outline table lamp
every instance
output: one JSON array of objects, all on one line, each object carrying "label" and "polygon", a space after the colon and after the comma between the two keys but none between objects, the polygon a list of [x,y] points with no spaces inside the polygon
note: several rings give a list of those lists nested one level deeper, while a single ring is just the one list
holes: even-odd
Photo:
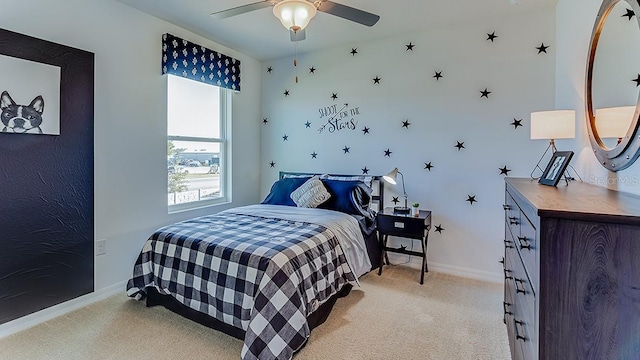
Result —
[{"label": "table lamp", "polygon": [[407,205],[407,195],[404,182],[404,178],[403,174],[399,171],[397,167],[390,172],[382,178],[387,182],[391,184],[396,185],[397,183],[396,179],[398,174],[400,174],[402,179],[403,192],[404,200],[404,206],[394,206],[394,213],[406,214],[410,214],[410,209]]},{"label": "table lamp", "polygon": [[544,170],[539,165],[551,147],[553,153],[557,151],[555,144],[555,139],[569,139],[575,137],[575,110],[552,110],[548,111],[531,112],[531,119],[530,137],[532,140],[541,139],[549,140],[549,145],[536,165],[531,173],[531,177],[535,179],[534,173],[538,168],[543,174]]}]

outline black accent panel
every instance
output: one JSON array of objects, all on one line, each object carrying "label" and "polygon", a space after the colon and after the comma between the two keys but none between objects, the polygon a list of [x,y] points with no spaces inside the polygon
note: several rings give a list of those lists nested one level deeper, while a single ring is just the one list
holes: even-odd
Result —
[{"label": "black accent panel", "polygon": [[94,228],[93,142],[94,54],[84,51],[0,29],[0,54],[60,67],[60,136],[0,133],[0,323],[4,323],[94,291],[94,256],[93,252]]}]

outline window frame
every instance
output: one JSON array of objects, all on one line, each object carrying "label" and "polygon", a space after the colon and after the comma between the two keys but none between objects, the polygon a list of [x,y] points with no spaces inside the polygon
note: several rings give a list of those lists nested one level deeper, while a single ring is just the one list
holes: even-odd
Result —
[{"label": "window frame", "polygon": [[[216,143],[220,144],[220,163],[219,168],[220,180],[220,196],[213,199],[195,201],[178,204],[167,205],[169,214],[183,212],[229,203],[232,201],[232,186],[231,138],[232,118],[232,98],[233,90],[219,87],[220,133],[220,138],[183,136],[173,136],[168,134],[168,112],[167,115],[167,141],[187,141],[197,142]],[[167,74],[166,87],[167,105],[169,100],[169,83],[168,76],[179,76]],[[169,184],[168,172],[164,183]],[[166,197],[169,194],[167,190]]]}]

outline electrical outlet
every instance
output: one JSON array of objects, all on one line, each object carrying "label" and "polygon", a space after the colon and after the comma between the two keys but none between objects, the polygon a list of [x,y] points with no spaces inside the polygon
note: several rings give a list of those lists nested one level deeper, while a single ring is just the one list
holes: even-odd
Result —
[{"label": "electrical outlet", "polygon": [[105,239],[100,239],[102,240],[97,240],[95,244],[95,254],[98,255],[102,255],[106,254],[107,250],[107,240]]}]

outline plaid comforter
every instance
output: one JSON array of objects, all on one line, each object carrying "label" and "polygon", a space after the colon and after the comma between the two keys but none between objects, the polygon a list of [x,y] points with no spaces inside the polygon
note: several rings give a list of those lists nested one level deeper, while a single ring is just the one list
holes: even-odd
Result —
[{"label": "plaid comforter", "polygon": [[334,233],[324,226],[311,223],[251,215],[241,212],[227,211],[222,213],[192,219],[161,228],[148,239],[135,264],[133,274],[127,285],[127,294],[137,299],[144,298],[146,287],[156,287],[160,293],[171,295],[185,305],[245,331],[242,359],[288,359],[305,344],[310,333],[306,318],[348,282],[357,283],[356,279],[345,259],[344,254]]}]

